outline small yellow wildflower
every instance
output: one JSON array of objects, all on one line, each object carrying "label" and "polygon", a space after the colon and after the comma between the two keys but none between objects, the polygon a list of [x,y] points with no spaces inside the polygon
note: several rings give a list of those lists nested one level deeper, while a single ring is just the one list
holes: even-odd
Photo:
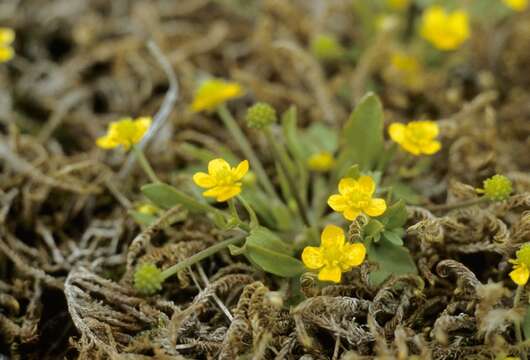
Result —
[{"label": "small yellow wildflower", "polygon": [[0,28],[0,63],[8,61],[12,59],[14,55],[14,51],[11,45],[15,38],[15,33],[12,29],[8,28]]},{"label": "small yellow wildflower", "polygon": [[415,56],[407,54],[403,52],[393,52],[390,57],[390,66],[386,69],[385,74],[389,79],[391,81],[405,86],[413,90],[418,90],[423,87],[424,81],[423,67],[422,65]]},{"label": "small yellow wildflower", "polygon": [[525,243],[516,253],[516,260],[509,260],[514,266],[513,272],[512,270],[509,275],[511,278],[517,285],[522,286],[526,285],[530,276],[530,243]]},{"label": "small yellow wildflower", "polygon": [[224,202],[238,195],[241,191],[242,182],[241,181],[249,169],[249,164],[247,160],[240,162],[237,167],[233,168],[223,159],[218,158],[210,161],[208,165],[208,174],[203,172],[199,172],[194,175],[193,180],[197,185],[208,190],[203,193],[204,197],[214,197],[219,202]]},{"label": "small yellow wildflower", "polygon": [[151,125],[152,119],[149,117],[141,117],[133,121],[131,118],[125,118],[116,122],[112,122],[109,126],[106,135],[97,139],[96,144],[103,149],[110,149],[115,148],[121,145],[127,150],[132,146],[139,143]]},{"label": "small yellow wildflower", "polygon": [[387,0],[387,3],[389,7],[395,10],[401,11],[404,10],[409,7],[410,3],[410,0]]},{"label": "small yellow wildflower", "polygon": [[374,217],[381,215],[385,212],[387,207],[384,199],[376,198],[372,198],[375,191],[375,181],[369,176],[360,176],[358,180],[351,178],[344,178],[340,180],[338,187],[339,193],[329,197],[328,204],[334,211],[341,212],[348,221],[354,221],[361,212],[369,216]]},{"label": "small yellow wildflower", "polygon": [[335,159],[334,159],[332,154],[326,151],[314,154],[307,159],[308,168],[313,171],[320,172],[326,172],[332,169],[335,163]]},{"label": "small yellow wildflower", "polygon": [[320,247],[309,246],[304,248],[301,258],[305,266],[312,270],[319,270],[318,279],[322,281],[331,281],[336,283],[340,282],[342,272],[350,271],[354,267],[359,266],[364,260],[366,254],[366,250],[364,245],[360,243],[345,243],[345,237],[343,229],[334,225],[327,225],[321,235],[321,243]]},{"label": "small yellow wildflower", "polygon": [[441,143],[435,139],[439,133],[439,129],[437,123],[432,121],[412,121],[406,125],[399,123],[393,123],[388,127],[389,134],[392,140],[397,143],[405,150],[416,156],[423,154],[431,155],[437,152],[441,149]]},{"label": "small yellow wildflower", "polygon": [[440,6],[431,6],[423,13],[420,32],[423,37],[430,42],[437,48],[444,51],[457,49],[461,44],[467,40],[470,35],[469,22],[467,13],[462,10],[458,10],[451,13],[446,12],[444,8]]},{"label": "small yellow wildflower", "polygon": [[194,112],[207,111],[213,111],[220,105],[229,100],[239,97],[243,95],[243,89],[238,83],[225,81],[221,79],[209,79],[202,83],[197,90],[191,107]]},{"label": "small yellow wildflower", "polygon": [[502,0],[504,4],[510,8],[515,11],[521,12],[525,10],[528,6],[528,0]]}]

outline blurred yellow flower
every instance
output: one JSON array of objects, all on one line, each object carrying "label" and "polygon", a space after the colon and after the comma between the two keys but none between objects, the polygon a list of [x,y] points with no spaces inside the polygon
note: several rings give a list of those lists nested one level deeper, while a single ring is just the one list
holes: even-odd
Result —
[{"label": "blurred yellow flower", "polygon": [[375,191],[375,181],[369,176],[360,176],[358,180],[351,178],[344,178],[340,180],[338,187],[339,193],[329,197],[328,201],[328,205],[335,211],[342,213],[345,218],[350,221],[354,221],[361,212],[369,216],[374,217],[381,215],[385,212],[387,207],[384,199],[376,198],[372,198]]},{"label": "blurred yellow flower", "polygon": [[225,81],[221,79],[210,79],[203,82],[196,91],[191,107],[194,112],[207,111],[213,111],[220,105],[231,99],[239,97],[243,95],[243,89],[238,83]]},{"label": "blurred yellow flower", "polygon": [[137,206],[137,211],[145,215],[156,215],[160,210],[159,208],[151,204],[145,203],[144,203]]},{"label": "blurred yellow flower", "polygon": [[354,267],[359,266],[364,260],[366,253],[365,246],[361,243],[345,243],[345,235],[343,229],[334,225],[327,225],[324,229],[321,235],[321,243],[320,247],[308,246],[304,248],[301,258],[305,266],[312,270],[319,270],[318,279],[322,281],[331,281],[336,283],[340,282],[342,272],[350,271]]},{"label": "blurred yellow flower", "polygon": [[512,9],[512,10],[521,12],[525,10],[528,6],[528,0],[502,0],[504,4]]},{"label": "blurred yellow flower", "polygon": [[115,148],[121,145],[127,150],[132,146],[140,142],[143,137],[150,127],[152,120],[150,117],[140,117],[135,120],[128,118],[124,118],[116,122],[112,122],[109,126],[106,135],[97,139],[96,145],[104,149],[110,149]]},{"label": "blurred yellow flower", "polygon": [[209,189],[202,194],[206,197],[214,197],[219,202],[224,202],[238,195],[241,191],[242,182],[241,181],[249,169],[249,164],[247,160],[240,162],[237,167],[231,169],[230,165],[223,159],[219,158],[210,161],[208,165],[208,173],[200,172],[196,173],[193,177],[193,180],[199,187]]},{"label": "blurred yellow flower", "polygon": [[441,148],[441,143],[435,139],[438,136],[439,130],[437,123],[432,121],[412,121],[406,125],[399,123],[392,123],[388,129],[391,139],[400,145],[403,149],[416,156],[423,154],[430,155],[438,152]]},{"label": "blurred yellow flower", "polygon": [[521,247],[516,253],[516,260],[509,260],[514,266],[513,272],[512,270],[509,275],[511,278],[517,285],[522,286],[526,285],[530,276],[530,243],[524,243]]},{"label": "blurred yellow flower", "polygon": [[462,10],[458,10],[450,13],[446,12],[444,8],[440,6],[431,6],[423,13],[420,30],[421,36],[433,44],[437,48],[444,51],[456,49],[464,42],[470,37],[469,21],[468,16],[466,12]]},{"label": "blurred yellow flower", "polygon": [[415,56],[407,54],[403,52],[396,51],[391,54],[390,61],[390,65],[384,74],[389,78],[389,80],[403,85],[412,90],[418,90],[423,87],[424,81],[423,67],[419,60]]},{"label": "blurred yellow flower", "polygon": [[324,151],[324,152],[317,153],[310,156],[307,162],[308,168],[313,171],[320,172],[326,172],[332,169],[335,163],[335,159],[334,159],[332,154],[328,152]]},{"label": "blurred yellow flower", "polygon": [[8,28],[0,28],[0,62],[6,62],[12,59],[14,55],[14,51],[11,45],[15,38],[15,33],[12,29]]},{"label": "blurred yellow flower", "polygon": [[409,7],[410,3],[410,0],[387,0],[387,5],[388,3],[389,7],[395,10],[400,10],[398,11],[404,10]]}]

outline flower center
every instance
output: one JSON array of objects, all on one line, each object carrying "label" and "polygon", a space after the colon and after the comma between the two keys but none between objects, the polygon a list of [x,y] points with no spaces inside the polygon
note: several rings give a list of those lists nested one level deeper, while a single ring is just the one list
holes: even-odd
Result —
[{"label": "flower center", "polygon": [[406,136],[410,142],[411,142],[417,145],[424,145],[430,142],[431,140],[430,134],[424,129],[421,127],[417,127],[409,126],[406,130]]},{"label": "flower center", "polygon": [[358,209],[362,209],[367,206],[368,206],[371,196],[366,193],[358,191],[354,191],[347,195],[347,200],[348,206],[354,208]]},{"label": "flower center", "polygon": [[232,171],[227,169],[228,170],[223,170],[219,172],[216,176],[217,184],[217,186],[226,186],[233,185],[236,181],[236,179]]}]

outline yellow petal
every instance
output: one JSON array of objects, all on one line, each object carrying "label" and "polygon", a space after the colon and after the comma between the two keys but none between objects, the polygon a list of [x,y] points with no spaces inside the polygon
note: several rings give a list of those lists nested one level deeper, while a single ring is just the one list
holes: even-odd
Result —
[{"label": "yellow petal", "polygon": [[220,189],[216,199],[219,202],[223,202],[228,200],[238,195],[241,191],[241,187],[237,185],[234,185],[230,186],[226,186],[220,187]]},{"label": "yellow petal", "polygon": [[347,203],[345,197],[341,195],[335,194],[336,195],[331,195],[328,199],[328,204],[334,211],[341,212],[345,210],[347,206]]},{"label": "yellow petal", "polygon": [[307,268],[315,270],[321,268],[324,264],[324,259],[320,248],[309,246],[304,248],[303,252],[301,257],[304,264]]},{"label": "yellow petal", "polygon": [[393,123],[389,126],[388,131],[389,135],[392,140],[397,143],[400,144],[404,141],[405,137],[405,130],[406,128],[404,124],[398,123]]},{"label": "yellow petal", "polygon": [[361,243],[355,243],[353,244],[348,244],[344,247],[344,251],[345,265],[348,267],[353,267],[358,266],[364,261],[366,254],[366,250],[365,246]]},{"label": "yellow petal", "polygon": [[426,138],[432,138],[430,139],[437,137],[439,134],[439,127],[437,123],[433,121],[427,120],[422,120],[418,121],[414,121],[409,124],[412,125],[420,129],[423,134]]},{"label": "yellow petal", "polygon": [[530,274],[528,267],[524,265],[519,265],[515,267],[513,271],[509,273],[509,275],[514,282],[518,285],[520,286],[524,286],[528,281]]},{"label": "yellow petal", "polygon": [[146,133],[151,125],[152,121],[153,120],[149,117],[142,117],[137,119],[134,123],[135,127],[135,133],[133,138],[132,141],[134,144],[139,143]]},{"label": "yellow petal", "polygon": [[348,220],[350,221],[354,221],[359,215],[360,214],[360,210],[352,208],[348,208],[343,212],[343,216]]},{"label": "yellow petal", "polygon": [[357,188],[357,181],[352,178],[342,178],[340,181],[338,186],[339,192],[341,195],[347,194],[353,191]]},{"label": "yellow petal", "polygon": [[203,188],[210,188],[216,186],[217,182],[217,180],[212,176],[203,172],[199,172],[195,174],[194,173],[193,179],[194,183]]},{"label": "yellow petal", "polygon": [[105,136],[98,138],[96,141],[96,145],[99,147],[103,149],[111,149],[116,147],[120,145],[114,140],[114,139],[109,136]]},{"label": "yellow petal", "polygon": [[0,62],[6,62],[10,60],[14,57],[14,49],[9,46],[0,46]]},{"label": "yellow petal", "polygon": [[339,266],[325,266],[325,267],[321,269],[319,273],[318,278],[320,281],[329,281],[337,283],[339,283],[341,279],[341,270]]},{"label": "yellow petal", "polygon": [[404,142],[400,144],[403,149],[416,156],[421,155],[421,149],[415,144],[409,141],[405,140]]},{"label": "yellow petal", "polygon": [[15,37],[15,33],[12,29],[0,27],[0,46],[5,46],[9,45],[14,41]]},{"label": "yellow petal", "polygon": [[324,229],[321,235],[321,248],[325,249],[330,248],[340,248],[344,244],[345,238],[343,229],[335,225],[327,225]]},{"label": "yellow petal", "polygon": [[361,176],[358,180],[360,191],[370,196],[374,193],[375,189],[375,183],[373,179],[369,176]]},{"label": "yellow petal", "polygon": [[247,160],[243,160],[245,161],[240,162],[234,171],[234,175],[238,181],[239,180],[241,179],[245,176],[249,169],[249,163]]},{"label": "yellow petal", "polygon": [[372,199],[367,207],[363,209],[364,213],[369,216],[374,217],[381,215],[385,212],[387,207],[384,199],[375,198],[373,199]]},{"label": "yellow petal", "polygon": [[421,150],[424,154],[431,155],[437,152],[441,149],[441,143],[438,141],[434,140],[422,146]]},{"label": "yellow petal", "polygon": [[221,158],[217,158],[210,161],[208,165],[208,173],[213,176],[216,177],[222,174],[224,174],[230,171],[230,166],[225,160]]}]

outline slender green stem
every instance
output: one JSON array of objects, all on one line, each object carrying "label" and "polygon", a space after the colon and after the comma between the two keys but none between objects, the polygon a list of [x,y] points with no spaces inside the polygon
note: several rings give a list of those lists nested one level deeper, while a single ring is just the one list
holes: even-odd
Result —
[{"label": "slender green stem", "polygon": [[[521,330],[520,321],[516,320],[515,322],[514,320],[515,333],[517,344],[521,344],[523,341],[522,333]],[[513,308],[517,308],[518,307],[524,290],[524,286],[519,285],[516,290],[516,293],[514,299]],[[527,355],[525,349],[521,350],[521,356],[522,360],[527,360]]]},{"label": "slender green stem", "polygon": [[162,276],[164,280],[172,276],[178,272],[185,269],[198,262],[208,257],[209,257],[232,244],[236,244],[244,240],[247,234],[233,237],[213,245],[206,249],[201,251],[194,255],[162,271]]},{"label": "slender green stem", "polygon": [[288,161],[287,154],[283,152],[281,148],[275,140],[269,128],[267,127],[263,129],[267,138],[278,161],[281,169],[282,169],[285,175],[287,182],[297,204],[297,207],[300,214],[304,223],[308,227],[312,226],[306,211],[307,207],[301,196],[292,174],[290,168]]},{"label": "slender green stem", "polygon": [[228,203],[230,211],[233,217],[239,221],[237,222],[241,222],[241,220],[238,213],[235,205],[235,201],[234,199],[230,199],[229,201],[228,199]]},{"label": "slender green stem", "polygon": [[243,152],[244,155],[250,160],[252,167],[265,190],[269,195],[279,200],[279,197],[274,188],[267,175],[261,162],[252,148],[241,129],[225,105],[224,104],[218,107],[218,114],[221,119]]},{"label": "slender green stem", "polygon": [[242,204],[245,208],[248,214],[249,214],[251,227],[259,226],[259,222],[257,216],[255,212],[250,205],[242,196],[238,196],[237,198]]},{"label": "slender green stem", "polygon": [[446,211],[463,208],[472,206],[484,203],[486,203],[490,200],[485,197],[479,197],[481,198],[466,200],[468,201],[464,201],[457,203],[449,204],[445,204],[429,206],[426,208],[431,211]]},{"label": "slender green stem", "polygon": [[149,163],[142,150],[138,147],[133,145],[132,148],[136,155],[139,161],[140,165],[151,181],[155,183],[159,183],[161,182],[156,175],[156,174]]}]

